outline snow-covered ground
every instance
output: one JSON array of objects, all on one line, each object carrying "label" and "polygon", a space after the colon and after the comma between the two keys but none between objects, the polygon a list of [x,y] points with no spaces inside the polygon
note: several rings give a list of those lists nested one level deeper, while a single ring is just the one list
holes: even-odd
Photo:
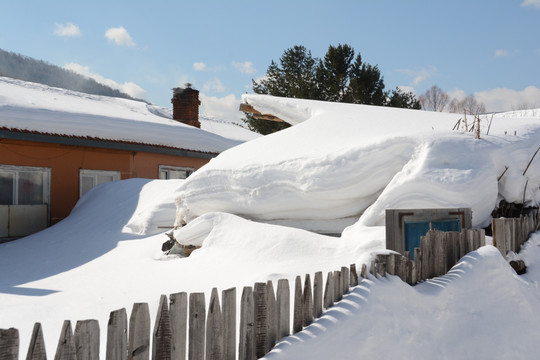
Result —
[{"label": "snow-covered ground", "polygon": [[[256,139],[222,153],[186,180],[129,180],[99,185],[84,196],[68,218],[41,233],[0,245],[0,328],[14,327],[20,329],[22,353],[26,351],[34,322],[42,322],[49,359],[53,357],[63,320],[99,319],[104,341],[109,311],[148,301],[154,318],[160,295],[182,291],[210,293],[212,289],[240,288],[258,281],[287,278],[292,284],[296,276],[369,262],[375,252],[385,251],[385,230],[379,216],[383,207],[473,206],[475,225],[484,224],[498,198],[522,200],[524,185],[528,179],[526,199],[529,203],[539,202],[540,158],[535,158],[524,177],[525,167],[540,144],[540,118],[494,116],[489,137],[484,126],[480,141],[472,134],[451,130],[459,116],[351,105],[337,106],[252,96],[248,102],[282,118],[294,117],[298,124],[281,133]],[[467,255],[445,276],[410,287],[394,277],[366,280],[303,332],[286,338],[266,357],[270,359],[386,358],[536,358],[539,352],[540,318],[540,234],[535,234],[520,254],[528,265],[528,274],[518,277],[497,250],[489,245]],[[188,258],[162,255],[161,244],[168,239],[160,227],[170,225],[178,218],[189,223],[174,233],[179,240],[203,245]],[[332,231],[345,229],[341,237],[330,237],[298,228],[304,226]],[[506,166],[510,167],[500,182],[496,183]],[[333,113],[335,123],[327,125]],[[296,227],[266,223],[279,222]]]}]

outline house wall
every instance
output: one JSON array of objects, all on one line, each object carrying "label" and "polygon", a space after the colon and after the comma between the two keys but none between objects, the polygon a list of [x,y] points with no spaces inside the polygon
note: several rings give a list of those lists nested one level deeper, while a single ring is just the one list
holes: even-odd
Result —
[{"label": "house wall", "polygon": [[210,160],[206,159],[143,152],[103,149],[81,146],[73,146],[8,139],[0,139],[0,165],[46,167],[51,169],[50,199],[50,213],[51,225],[67,217],[79,198],[79,169],[120,171],[121,179],[138,178],[158,179],[159,174],[158,169],[160,165],[191,167],[196,170]]}]

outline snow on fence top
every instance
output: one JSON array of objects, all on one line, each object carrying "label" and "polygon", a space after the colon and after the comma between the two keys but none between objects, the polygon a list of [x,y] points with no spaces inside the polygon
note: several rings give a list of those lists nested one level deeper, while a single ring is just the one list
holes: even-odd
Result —
[{"label": "snow on fence top", "polygon": [[[187,223],[207,212],[218,211],[236,214],[256,220],[289,225],[316,231],[338,233],[358,220],[359,225],[383,225],[385,208],[428,208],[471,207],[473,211],[473,226],[484,226],[489,223],[490,215],[498,200],[504,199],[510,202],[540,202],[540,158],[536,160],[524,176],[523,171],[540,143],[540,119],[536,117],[510,117],[504,114],[482,116],[480,122],[480,139],[475,139],[475,132],[469,132],[473,124],[472,116],[465,123],[463,115],[362,105],[335,103],[274,97],[265,95],[244,95],[242,101],[262,113],[274,115],[294,125],[288,129],[248,142],[224,152],[194,174],[178,188],[175,195],[178,209],[176,225]],[[507,166],[509,171],[498,180]]]}]

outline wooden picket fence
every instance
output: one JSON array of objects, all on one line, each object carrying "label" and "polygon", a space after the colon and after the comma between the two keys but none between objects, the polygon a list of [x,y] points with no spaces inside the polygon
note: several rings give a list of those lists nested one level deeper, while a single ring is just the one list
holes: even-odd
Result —
[{"label": "wooden picket fence", "polygon": [[[322,272],[315,273],[312,283],[310,274],[295,277],[293,303],[291,307],[290,285],[287,279],[278,280],[275,293],[272,281],[255,283],[253,287],[244,287],[240,299],[240,321],[237,328],[237,308],[236,287],[222,291],[220,301],[218,290],[214,287],[207,307],[204,293],[178,293],[167,296],[162,294],[152,333],[148,304],[139,302],[133,305],[129,322],[125,308],[111,312],[107,326],[106,360],[157,359],[161,360],[176,359],[231,359],[250,360],[264,357],[281,338],[300,331],[322,315],[323,311],[342,299],[349,289],[368,277],[368,272],[375,276],[396,275],[412,286],[421,281],[446,274],[464,255],[485,245],[485,233],[482,228],[455,232],[431,231],[421,239],[420,248],[414,249],[414,260],[396,253],[378,254],[368,267],[364,264],[358,273],[355,264],[327,273],[324,281]],[[100,349],[100,330],[98,320],[77,321],[74,333],[70,321],[66,320],[63,325],[56,351],[55,360],[82,360],[99,359]],[[519,247],[530,233],[538,229],[538,217],[525,216],[519,219],[495,219],[493,224],[494,242],[501,252]],[[19,360],[19,338],[18,329],[0,330],[0,360]],[[46,359],[42,328],[40,323],[35,323],[26,358],[31,360]]]}]

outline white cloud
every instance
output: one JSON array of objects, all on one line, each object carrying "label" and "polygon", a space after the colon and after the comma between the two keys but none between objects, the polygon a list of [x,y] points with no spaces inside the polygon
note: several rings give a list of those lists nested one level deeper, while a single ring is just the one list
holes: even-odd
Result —
[{"label": "white cloud", "polygon": [[131,47],[136,45],[135,43],[127,31],[123,26],[118,27],[114,28],[109,28],[105,33],[105,37],[111,41],[112,41],[117,45],[122,46],[126,46]]},{"label": "white cloud", "polygon": [[437,68],[431,64],[428,68],[412,69],[399,69],[396,71],[408,76],[412,78],[411,86],[417,85],[423,82],[437,73]]},{"label": "white cloud", "polygon": [[497,49],[495,52],[495,57],[503,57],[508,55],[508,51],[503,49]]},{"label": "white cloud", "polygon": [[76,37],[81,35],[81,33],[79,27],[75,25],[70,22],[64,24],[60,24],[56,23],[55,25],[54,34],[58,36],[69,37]]},{"label": "white cloud", "polygon": [[532,6],[537,8],[540,9],[540,0],[524,0],[521,4],[521,6]]},{"label": "white cloud", "polygon": [[69,63],[64,65],[64,68],[72,71],[79,74],[92,79],[99,83],[110,87],[116,89],[129,95],[135,98],[142,99],[146,98],[146,91],[136,84],[132,82],[125,82],[121,85],[113,80],[105,78],[101,75],[91,72],[88,66],[84,66],[76,63]]},{"label": "white cloud", "polygon": [[218,78],[209,81],[203,85],[203,91],[208,92],[213,92],[222,93],[226,91],[226,89],[222,83]]},{"label": "white cloud", "polygon": [[256,72],[256,70],[253,66],[253,63],[249,61],[248,61],[241,63],[237,62],[233,62],[232,64],[240,73],[245,74],[252,74]]},{"label": "white cloud", "polygon": [[396,86],[404,93],[412,93],[416,95],[416,90],[411,86]]},{"label": "white cloud", "polygon": [[203,62],[194,62],[193,65],[194,70],[198,71],[202,71],[206,70],[207,67],[205,63]]},{"label": "white cloud", "polygon": [[230,94],[223,97],[218,97],[208,96],[201,92],[199,95],[204,115],[217,118],[237,121],[238,123],[242,123],[241,119],[245,116],[243,112],[239,111],[240,99],[236,98],[235,94]]},{"label": "white cloud", "polygon": [[540,89],[534,86],[529,86],[520,91],[506,88],[498,88],[474,93],[474,95],[478,101],[484,103],[488,112],[507,111],[519,108],[524,104],[528,104],[529,106],[537,108],[540,107]]}]

